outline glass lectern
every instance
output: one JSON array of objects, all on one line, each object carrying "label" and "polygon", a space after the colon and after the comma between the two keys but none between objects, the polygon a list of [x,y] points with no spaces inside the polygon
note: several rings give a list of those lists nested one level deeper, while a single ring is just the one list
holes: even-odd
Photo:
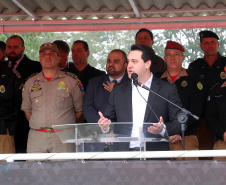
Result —
[{"label": "glass lectern", "polygon": [[[109,145],[114,146],[114,143],[130,143],[132,142],[136,144],[140,147],[140,151],[146,151],[146,142],[169,142],[169,138],[166,129],[160,134],[152,134],[147,132],[147,128],[153,125],[149,123],[137,124],[138,125],[142,125],[133,130],[133,123],[129,122],[116,122],[110,124],[109,130],[105,131],[100,128],[98,123],[88,123],[74,124],[52,125],[55,132],[60,139],[64,143],[75,143],[76,147],[76,152],[86,152],[86,146],[99,145],[99,148],[102,147],[104,152],[104,146]],[[87,151],[91,152],[95,152],[95,147],[88,147],[92,149]],[[114,151],[114,147],[113,146],[111,150]],[[132,137],[130,136],[132,132]]]}]

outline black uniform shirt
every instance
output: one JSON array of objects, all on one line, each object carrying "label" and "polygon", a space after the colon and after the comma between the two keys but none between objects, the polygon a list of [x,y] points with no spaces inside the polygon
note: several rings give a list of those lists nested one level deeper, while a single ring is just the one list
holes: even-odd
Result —
[{"label": "black uniform shirt", "polygon": [[17,122],[17,118],[18,112],[20,109],[22,98],[22,90],[24,83],[20,74],[14,68],[13,70],[8,67],[7,66],[7,62],[0,62],[0,134],[6,134],[6,129],[8,128],[10,136],[15,134],[15,127]]},{"label": "black uniform shirt", "polygon": [[199,58],[196,60],[190,63],[189,68],[189,69],[191,68],[199,71],[200,75],[201,75],[201,79],[203,79],[204,86],[206,87],[206,97],[207,97],[211,88],[212,87],[219,82],[220,82],[225,78],[224,76],[225,72],[224,68],[226,65],[226,57],[221,56],[218,52],[218,59],[214,63],[212,66],[209,66],[207,62],[206,62],[204,58]]},{"label": "black uniform shirt", "polygon": [[211,89],[209,98],[208,99],[205,114],[206,122],[208,126],[211,130],[217,137],[217,139],[219,139],[223,140],[223,135],[225,131],[226,133],[226,82],[222,83],[219,83]]},{"label": "black uniform shirt", "polygon": [[[156,74],[157,77],[161,77],[162,80],[167,81],[176,85],[179,96],[182,103],[182,107],[186,109],[196,116],[200,116],[202,114],[204,97],[203,96],[203,85],[200,78],[199,79],[199,75],[200,74],[195,71],[190,69],[186,70],[183,67],[182,69],[178,75],[174,82],[172,80],[167,70],[162,75],[160,74]],[[196,120],[190,116],[188,118],[187,125],[187,129],[185,133],[185,135],[197,135],[197,128],[200,122]]]},{"label": "black uniform shirt", "polygon": [[105,74],[105,72],[97,69],[93,67],[88,64],[82,71],[80,71],[74,66],[68,70],[70,71],[68,72],[74,73],[79,78],[83,85],[85,90],[86,90],[86,88],[88,84],[89,79],[100,76],[104,74]]}]

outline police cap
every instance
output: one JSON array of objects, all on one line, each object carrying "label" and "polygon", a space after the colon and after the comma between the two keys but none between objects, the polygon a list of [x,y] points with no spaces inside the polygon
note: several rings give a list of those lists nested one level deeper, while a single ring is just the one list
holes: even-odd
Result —
[{"label": "police cap", "polygon": [[208,30],[204,30],[204,31],[199,32],[200,40],[200,42],[202,38],[217,38],[215,39],[219,40],[219,38],[216,33],[213,32]]}]

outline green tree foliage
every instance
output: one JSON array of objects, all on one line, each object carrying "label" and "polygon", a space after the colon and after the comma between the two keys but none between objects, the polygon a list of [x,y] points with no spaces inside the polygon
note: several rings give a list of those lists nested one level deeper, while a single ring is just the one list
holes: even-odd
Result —
[{"label": "green tree foliage", "polygon": [[[89,62],[91,65],[100,69],[105,70],[105,68],[107,57],[110,51],[114,49],[121,49],[128,54],[131,46],[135,41],[135,36],[137,29],[132,31],[106,31],[72,32],[52,33],[48,32],[38,33],[17,33],[24,39],[25,45],[25,54],[30,58],[34,60],[39,60],[39,54],[38,52],[41,44],[48,42],[52,42],[55,40],[63,40],[67,42],[70,48],[75,40],[84,40],[88,42],[90,51]],[[185,56],[184,66],[188,66],[189,63],[199,57],[203,57],[203,53],[200,48],[200,44],[198,32],[205,29],[179,29],[177,30],[153,30],[154,39],[155,43],[154,42],[153,49],[155,50],[156,54],[163,58],[164,58],[164,50],[167,40],[170,40],[178,42],[183,45],[186,51]],[[225,49],[226,45],[226,28],[215,28],[213,29],[207,29],[214,31],[220,38],[219,42],[220,44],[219,52],[223,55],[226,55]],[[5,41],[13,34],[11,33],[0,34],[0,40]],[[72,61],[70,52],[69,61]]]}]

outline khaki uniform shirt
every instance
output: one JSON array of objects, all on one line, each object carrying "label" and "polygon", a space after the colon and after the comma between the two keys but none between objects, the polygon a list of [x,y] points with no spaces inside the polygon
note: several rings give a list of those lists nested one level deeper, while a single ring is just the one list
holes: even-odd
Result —
[{"label": "khaki uniform shirt", "polygon": [[30,128],[36,129],[45,128],[50,128],[54,125],[65,124],[72,124],[76,122],[75,114],[82,111],[82,104],[83,100],[84,92],[82,92],[83,88],[81,83],[78,79],[77,76],[71,73],[69,75],[59,70],[58,71],[55,76],[49,81],[45,78],[42,72],[39,73],[27,80],[24,90],[22,94],[23,99],[21,109],[25,112],[32,113],[30,118],[29,123]]}]

